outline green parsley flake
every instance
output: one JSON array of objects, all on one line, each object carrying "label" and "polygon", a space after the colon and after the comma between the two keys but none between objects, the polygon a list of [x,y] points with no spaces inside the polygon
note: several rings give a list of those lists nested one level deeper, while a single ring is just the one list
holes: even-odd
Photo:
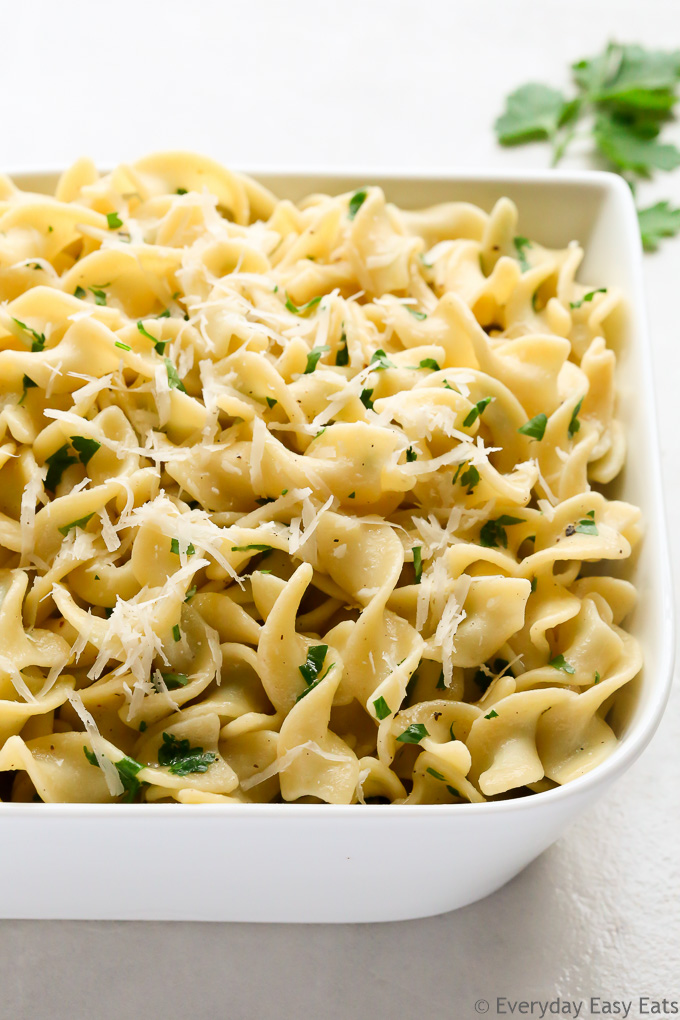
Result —
[{"label": "green parsley flake", "polygon": [[435,359],[431,358],[425,358],[427,359],[422,359],[417,367],[419,369],[430,369],[434,371],[440,371],[441,367]]},{"label": "green parsley flake", "polygon": [[408,463],[413,462],[417,460],[417,454],[412,447],[408,447],[406,451],[406,462]]},{"label": "green parsley flake", "polygon": [[480,482],[480,475],[477,468],[473,465],[470,465],[468,469],[461,475],[461,483],[464,487],[467,486],[467,495],[472,494],[475,486]]},{"label": "green parsley flake", "polygon": [[405,305],[408,312],[416,319],[420,321],[427,319],[427,314],[418,310],[410,305]]},{"label": "green parsley flake", "polygon": [[539,413],[528,421],[523,425],[519,427],[517,431],[522,434],[539,441],[543,439],[548,420],[546,413]]},{"label": "green parsley flake", "polygon": [[123,226],[123,221],[119,217],[117,212],[112,212],[106,214],[108,226],[109,229],[115,229],[119,228]]},{"label": "green parsley flake", "polygon": [[86,293],[85,289],[78,285],[73,293],[75,297],[81,300],[86,297]]},{"label": "green parsley flake", "polygon": [[373,701],[373,705],[378,719],[383,720],[391,714],[391,710],[383,697],[382,696]]},{"label": "green parsley flake", "polygon": [[100,443],[93,439],[81,436],[70,436],[71,444],[76,451],[81,462],[85,467],[90,460],[101,447]]},{"label": "green parsley flake", "polygon": [[18,403],[20,406],[24,403],[27,393],[28,389],[37,387],[37,383],[34,382],[28,375],[24,374],[23,379],[23,388],[22,395]]},{"label": "green parsley flake", "polygon": [[412,744],[419,744],[421,740],[430,735],[424,724],[419,723],[412,724],[396,738],[397,742]]},{"label": "green parsley flake", "polygon": [[189,682],[189,678],[187,674],[179,672],[168,671],[170,672],[161,672],[161,676],[168,690],[172,690],[187,686]]},{"label": "green parsley flake", "polygon": [[374,352],[369,365],[374,366],[373,370],[378,371],[397,367],[394,363],[389,360],[384,350],[379,349]]},{"label": "green parsley flake", "polygon": [[505,528],[513,525],[525,523],[523,519],[512,517],[507,515],[503,515],[497,519],[487,521],[480,531],[480,541],[482,546],[492,548],[502,547],[507,549],[507,536]]},{"label": "green parsley flake", "polygon": [[304,315],[319,304],[322,299],[322,295],[316,296],[306,303],[298,307],[294,304],[288,295],[286,295],[285,307],[294,314],[299,315]]},{"label": "green parsley flake", "polygon": [[273,398],[267,396],[265,399],[269,408],[272,409],[278,403],[277,399]]},{"label": "green parsley flake", "polygon": [[14,317],[12,317],[12,321],[16,323],[22,330],[30,335],[33,339],[31,347],[31,352],[38,352],[43,350],[46,343],[46,339],[44,333],[40,333],[31,327]]},{"label": "green parsley flake", "polygon": [[48,466],[48,470],[45,482],[45,488],[54,493],[57,487],[61,482],[64,471],[70,466],[77,463],[77,458],[70,456],[68,444],[65,444],[54,453],[46,458],[45,462]]},{"label": "green parsley flake", "polygon": [[194,585],[188,589],[183,602],[187,603],[194,597],[197,591],[197,587],[198,586]]},{"label": "green parsley flake", "polygon": [[[152,342],[157,353],[162,356],[166,346],[169,341],[162,341],[158,340],[145,329],[141,320],[137,322],[137,329],[141,334]],[[169,311],[166,310],[168,315],[169,315]],[[164,317],[166,313],[162,313]]]},{"label": "green parsley flake", "polygon": [[594,677],[594,684],[598,684],[601,680],[601,676],[599,672],[600,671],[596,671]]},{"label": "green parsley flake", "polygon": [[128,345],[122,342],[118,341],[115,342],[115,347],[119,348],[126,351],[131,351],[131,347]]},{"label": "green parsley flake", "polygon": [[422,577],[422,546],[417,546],[412,548],[413,556],[413,563],[415,575],[415,583],[420,585]]},{"label": "green parsley flake", "polygon": [[547,664],[555,669],[560,670],[571,675],[575,673],[575,667],[566,660],[562,654],[558,654]]},{"label": "green parsley flake", "polygon": [[185,387],[180,379],[176,368],[170,359],[166,357],[163,358],[166,368],[168,380],[170,388],[175,388],[184,393],[186,393]]},{"label": "green parsley flake", "polygon": [[202,747],[191,747],[189,739],[179,739],[172,734],[163,731],[162,736],[163,743],[158,750],[158,763],[162,766],[169,766],[169,772],[174,775],[185,776],[194,773],[205,773],[211,764],[217,760],[217,754],[213,752],[204,752]]},{"label": "green parsley flake", "polygon": [[73,521],[66,525],[58,527],[58,529],[61,534],[65,536],[74,528],[79,528],[84,530],[90,520],[94,514],[93,512],[79,519]]},{"label": "green parsley flake", "polygon": [[94,297],[96,305],[101,306],[107,306],[107,296],[105,291],[101,288],[89,288]]},{"label": "green parsley flake", "polygon": [[582,397],[575,406],[567,430],[569,439],[572,439],[575,434],[579,432],[581,425],[580,421],[578,419],[578,415],[580,411],[584,398]]},{"label": "green parsley flake", "polygon": [[367,410],[373,410],[373,403],[371,398],[374,391],[373,388],[364,388],[360,395],[360,399],[362,403]]},{"label": "green parsley flake", "polygon": [[428,767],[426,770],[427,773],[437,780],[444,781],[445,778],[443,774],[431,767]]},{"label": "green parsley flake", "polygon": [[592,510],[587,513],[586,517],[578,522],[574,529],[575,532],[591,536],[598,536],[599,534],[594,518],[595,511]]},{"label": "green parsley flake", "polygon": [[596,294],[607,292],[607,288],[602,287],[587,293],[582,298],[574,302],[570,302],[570,309],[579,309],[584,303],[591,302]]},{"label": "green parsley flake", "polygon": [[[142,787],[142,783],[136,778],[138,774],[145,766],[127,756],[123,756],[118,761],[114,763],[125,792],[122,799],[125,803],[132,803]],[[84,745],[83,749],[85,756],[92,766],[100,767],[99,763],[95,754]]]},{"label": "green parsley flake", "polygon": [[327,353],[331,348],[327,345],[323,345],[314,348],[308,353],[307,358],[306,366],[303,374],[310,374],[314,372],[320,359],[324,353]]},{"label": "green parsley flake", "polygon": [[478,417],[482,415],[485,409],[493,398],[489,396],[477,401],[463,421],[463,427],[470,427],[476,421]]},{"label": "green parsley flake", "polygon": [[498,718],[498,714],[493,708],[489,713],[484,716],[485,719],[489,719]]},{"label": "green parsley flake", "polygon": [[265,554],[271,554],[274,548],[270,545],[264,544],[248,544],[250,545],[238,546],[232,546],[231,551],[245,552],[250,551],[261,552]]},{"label": "green parsley flake", "polygon": [[362,189],[355,192],[350,198],[348,208],[348,219],[353,220],[357,213],[367,197],[367,191]]},{"label": "green parsley flake", "polygon": [[340,367],[346,367],[349,363],[349,353],[347,343],[347,338],[345,333],[343,330],[340,340],[340,345],[336,353],[335,364]]},{"label": "green parsley flake", "polygon": [[[180,554],[179,538],[171,538],[171,552],[177,555],[181,555]],[[187,555],[194,555],[196,551],[194,546],[191,542],[187,546],[185,551]]]},{"label": "green parsley flake", "polygon": [[173,638],[175,642],[179,642],[181,639],[181,635],[180,624],[175,624],[172,629]]},{"label": "green parsley flake", "polygon": [[296,698],[297,703],[324,680],[335,664],[333,663],[328,667],[323,675],[319,675],[328,649],[328,645],[318,645],[308,647],[306,662],[298,668],[307,686]]},{"label": "green parsley flake", "polygon": [[526,251],[525,250],[532,247],[532,242],[525,237],[518,236],[513,239],[513,243],[515,248],[522,273],[528,271],[531,267],[526,255]]}]

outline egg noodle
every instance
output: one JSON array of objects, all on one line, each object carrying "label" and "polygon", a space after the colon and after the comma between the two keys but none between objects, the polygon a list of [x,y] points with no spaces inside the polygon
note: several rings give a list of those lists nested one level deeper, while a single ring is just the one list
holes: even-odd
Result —
[{"label": "egg noodle", "polygon": [[20,191],[0,177],[0,791],[3,800],[56,802],[177,801],[184,803],[286,802],[456,804],[544,791],[586,773],[610,754],[617,739],[606,719],[615,693],[641,669],[639,646],[619,625],[635,604],[632,584],[603,572],[601,561],[626,559],[639,536],[639,511],[590,487],[612,481],[625,461],[622,429],[615,417],[615,354],[606,341],[622,305],[617,290],[575,282],[583,252],[576,242],[557,252],[519,235],[517,208],[505,197],[490,212],[454,201],[417,212],[395,208],[378,187],[293,203],[201,156],[168,152],[101,175],[84,159],[62,175],[54,198]]}]

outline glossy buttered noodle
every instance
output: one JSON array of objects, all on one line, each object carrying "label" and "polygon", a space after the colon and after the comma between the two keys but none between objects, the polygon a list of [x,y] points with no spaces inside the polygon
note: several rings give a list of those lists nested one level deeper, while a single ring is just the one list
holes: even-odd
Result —
[{"label": "glossy buttered noodle", "polygon": [[457,201],[416,212],[397,209],[376,186],[332,197],[314,194],[297,205],[205,158],[165,153],[100,176],[88,160],[64,173],[53,198],[22,192],[0,179],[0,785],[4,800],[58,802],[134,800],[183,802],[463,803],[551,788],[588,772],[611,753],[617,738],[605,719],[617,691],[641,668],[638,645],[619,625],[634,605],[634,588],[591,564],[627,558],[638,536],[638,510],[591,487],[614,479],[625,460],[622,430],[615,417],[615,357],[606,336],[622,298],[614,289],[576,283],[582,251],[576,243],[556,252],[521,236],[514,203],[502,198],[490,213]]}]

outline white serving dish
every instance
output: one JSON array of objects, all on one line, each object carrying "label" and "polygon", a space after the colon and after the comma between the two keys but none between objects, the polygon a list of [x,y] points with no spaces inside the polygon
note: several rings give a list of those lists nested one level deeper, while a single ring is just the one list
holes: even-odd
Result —
[{"label": "white serving dish", "polygon": [[[627,625],[642,643],[645,660],[644,672],[616,709],[621,742],[613,755],[591,773],[566,786],[528,798],[476,805],[398,806],[245,805],[241,806],[0,804],[0,918],[159,919],[283,922],[358,922],[398,920],[444,912],[475,901],[501,887],[558,838],[573,818],[588,808],[629,768],[650,740],[660,720],[670,689],[674,649],[672,597],[655,418],[655,405],[642,283],[641,250],[634,205],[628,188],[619,177],[607,173],[563,172],[409,174],[369,171],[341,173],[256,171],[254,176],[282,196],[297,199],[313,191],[346,192],[367,183],[379,183],[393,202],[412,208],[452,199],[469,200],[488,210],[499,196],[508,195],[519,207],[521,233],[550,246],[564,246],[575,237],[585,245],[586,259],[579,278],[594,285],[620,285],[630,302],[620,341],[619,379],[621,411],[629,443],[629,460],[614,494],[641,506],[647,535],[629,575],[640,591],[639,605]],[[43,192],[54,188],[55,173],[15,173],[19,186]]]}]

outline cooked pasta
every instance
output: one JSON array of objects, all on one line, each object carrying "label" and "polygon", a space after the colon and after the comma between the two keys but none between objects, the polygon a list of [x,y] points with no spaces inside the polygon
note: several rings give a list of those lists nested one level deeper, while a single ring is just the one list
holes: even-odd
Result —
[{"label": "cooked pasta", "polygon": [[151,156],[102,176],[84,159],[62,175],[54,197],[24,192],[0,178],[0,794],[4,800],[57,802],[174,801],[185,803],[285,802],[455,804],[540,792],[579,777],[609,756],[618,739],[606,719],[615,695],[641,668],[638,644],[620,625],[635,603],[633,585],[602,570],[603,561],[625,560],[639,537],[638,510],[591,487],[611,482],[624,463],[624,437],[616,414],[615,354],[608,342],[623,300],[617,289],[576,282],[583,251],[576,242],[557,252],[519,235],[517,208],[505,197],[489,213],[457,201],[416,212],[395,208],[377,186],[331,197],[315,193],[297,205],[201,156],[175,153]]}]

